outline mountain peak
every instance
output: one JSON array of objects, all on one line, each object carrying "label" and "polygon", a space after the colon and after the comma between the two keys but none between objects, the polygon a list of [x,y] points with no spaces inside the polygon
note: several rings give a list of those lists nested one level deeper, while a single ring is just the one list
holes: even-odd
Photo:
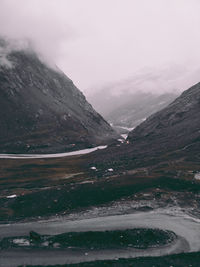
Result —
[{"label": "mountain peak", "polygon": [[70,150],[74,143],[76,148],[104,144],[117,136],[110,126],[92,107],[86,100],[84,96],[68,77],[63,73],[51,68],[41,61],[37,54],[31,51],[23,50],[13,50],[6,54],[6,59],[13,65],[9,67],[4,64],[1,65],[0,72],[0,119],[1,123],[0,140],[0,148],[1,152],[17,153],[22,152],[57,152]]}]

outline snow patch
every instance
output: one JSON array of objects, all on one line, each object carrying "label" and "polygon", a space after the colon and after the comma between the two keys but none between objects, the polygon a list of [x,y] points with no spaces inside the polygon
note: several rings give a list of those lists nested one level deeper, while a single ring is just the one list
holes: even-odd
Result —
[{"label": "snow patch", "polygon": [[7,198],[11,199],[12,198],[16,198],[17,196],[18,195],[15,194],[7,196]]},{"label": "snow patch", "polygon": [[106,146],[100,146],[92,148],[85,149],[69,152],[53,154],[0,154],[0,158],[4,158],[5,159],[9,158],[14,159],[27,159],[48,158],[56,158],[72,156],[77,155],[81,155],[90,153],[100,149],[100,150],[103,149],[107,148],[107,144]]},{"label": "snow patch", "polygon": [[[131,131],[136,128],[134,127],[128,127],[116,125],[114,126],[128,131]],[[146,118],[145,117],[145,119],[146,119]]]},{"label": "snow patch", "polygon": [[122,137],[126,140],[128,136],[128,134],[121,134]]},{"label": "snow patch", "polygon": [[199,172],[195,174],[194,177],[196,180],[200,180],[200,172]]},{"label": "snow patch", "polygon": [[81,182],[78,184],[91,184],[89,183],[93,184],[95,182],[93,181],[88,180],[86,181]]},{"label": "snow patch", "polygon": [[29,240],[22,238],[16,238],[18,239],[13,239],[13,243],[20,246],[29,246],[30,244]]}]

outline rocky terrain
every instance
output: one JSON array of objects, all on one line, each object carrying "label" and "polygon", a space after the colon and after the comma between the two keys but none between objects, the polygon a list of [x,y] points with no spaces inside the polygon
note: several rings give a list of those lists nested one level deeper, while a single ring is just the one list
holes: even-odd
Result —
[{"label": "rocky terrain", "polygon": [[[127,142],[119,144],[113,144],[102,150],[98,150],[89,154],[70,157],[31,159],[1,159],[0,179],[1,189],[1,220],[12,220],[34,216],[50,215],[58,213],[64,214],[80,208],[104,204],[132,196],[138,193],[147,193],[151,195],[151,199],[164,197],[162,202],[168,205],[169,198],[173,200],[174,193],[178,198],[175,202],[184,207],[184,199],[189,198],[197,201],[193,205],[197,211],[199,207],[198,195],[200,186],[198,178],[200,173],[199,164],[199,141],[200,85],[197,84],[185,92],[166,108],[150,117],[133,131],[129,135]],[[34,200],[43,199],[39,206]],[[183,195],[176,193],[183,191]],[[13,198],[8,197],[17,195]]]},{"label": "rocky terrain", "polygon": [[14,50],[6,51],[7,43],[1,40],[0,47],[0,118],[1,125],[0,134],[0,153],[25,153],[35,152],[39,153],[68,151],[85,147],[108,143],[117,137],[116,134],[110,126],[92,107],[86,100],[84,96],[67,76],[58,69],[50,67],[45,63],[31,50]]},{"label": "rocky terrain", "polygon": [[[0,152],[33,152],[48,153],[65,151],[87,146],[94,146],[105,142],[110,143],[107,148],[84,154],[69,155],[60,153],[58,158],[52,155],[33,157],[29,155],[17,158],[9,158],[9,155],[0,155],[0,236],[4,266],[13,266],[29,264],[42,265],[86,262],[100,259],[105,261],[90,263],[96,266],[100,264],[114,264],[124,266],[137,263],[151,264],[167,262],[169,264],[191,262],[191,254],[181,254],[175,257],[145,259],[144,256],[158,256],[168,254],[199,251],[199,247],[200,189],[200,169],[199,165],[200,153],[200,128],[199,124],[200,110],[200,84],[196,84],[162,110],[152,115],[130,132],[126,141],[113,142],[117,135],[101,116],[96,113],[81,93],[64,74],[49,67],[31,51],[13,51],[4,57],[0,69],[0,120],[2,124],[0,135]],[[163,235],[155,242],[160,244],[146,251],[125,249],[105,252],[106,245],[100,239],[104,236],[100,233],[97,247],[102,245],[102,250],[95,251],[93,247],[75,250],[67,240],[72,237],[72,246],[77,237],[77,247],[84,237],[88,242],[88,231],[105,231],[104,242],[109,238],[109,230],[113,231],[122,229],[121,236],[129,229],[146,229],[150,227],[172,231],[177,235],[177,242],[171,242],[169,247],[162,246]],[[42,244],[29,248],[33,235],[41,240]],[[142,259],[120,259],[116,262],[106,260],[113,260],[117,257],[128,258],[138,256]],[[194,257],[194,264],[199,263],[199,252]],[[50,246],[43,249],[43,242],[49,241]],[[143,236],[141,231],[136,238],[136,243]],[[123,246],[124,239],[120,236],[119,243]],[[54,235],[47,240],[45,235]]]},{"label": "rocky terrain", "polygon": [[[107,168],[112,168],[116,170],[134,170],[138,168],[142,168],[147,167],[151,170],[162,165],[166,168],[171,168],[172,164],[170,163],[179,164],[180,173],[187,166],[192,165],[193,170],[189,167],[190,171],[199,171],[193,166],[199,162],[199,155],[200,129],[199,125],[200,107],[200,84],[197,84],[182,93],[182,95],[164,109],[154,114],[128,134],[129,135],[127,141],[119,146],[111,146],[100,152],[95,152],[91,159],[93,166],[95,163],[97,168],[101,167],[103,161]],[[101,165],[97,165],[101,160]],[[89,159],[90,155],[85,156]],[[178,175],[177,170],[174,174]]]},{"label": "rocky terrain", "polygon": [[[12,266],[34,264],[38,266],[76,263],[85,266],[107,266],[127,266],[131,264],[140,264],[145,266],[170,264],[180,266],[186,263],[199,265],[199,253],[153,258],[145,258],[145,256],[158,256],[178,253],[199,251],[200,187],[199,178],[200,174],[199,163],[199,126],[198,122],[199,114],[200,85],[197,84],[185,92],[166,108],[150,117],[129,134],[127,141],[122,143],[113,143],[104,149],[83,155],[66,156],[54,158],[34,158],[24,157],[20,159],[6,158],[0,158],[0,207],[0,233],[2,244],[3,266]],[[66,243],[65,232],[100,231],[141,228],[145,229],[149,227],[172,231],[178,236],[177,242],[172,242],[170,247],[160,246],[144,251],[140,249],[136,251],[128,247],[123,250],[111,251],[106,252],[104,245],[103,251],[91,249],[77,250],[73,247],[61,248],[59,243],[61,239]],[[61,234],[51,248],[25,249],[29,231],[35,231],[41,235],[56,235]],[[141,257],[134,259],[119,259],[119,258]],[[90,263],[86,261],[95,261]]]},{"label": "rocky terrain", "polygon": [[151,150],[162,152],[180,149],[185,150],[189,147],[199,147],[200,141],[200,127],[199,123],[200,113],[200,82],[186,91],[172,103],[164,109],[158,112],[151,116],[144,122],[140,125],[133,131],[129,135],[128,140],[132,143],[137,143],[137,147],[142,144],[146,144]]}]

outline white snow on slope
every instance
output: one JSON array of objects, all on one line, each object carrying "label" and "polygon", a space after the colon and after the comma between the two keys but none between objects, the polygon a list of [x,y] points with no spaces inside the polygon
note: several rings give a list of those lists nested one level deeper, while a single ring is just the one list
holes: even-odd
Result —
[{"label": "white snow on slope", "polygon": [[104,149],[108,147],[106,146],[99,146],[97,147],[80,150],[69,152],[62,153],[50,154],[0,154],[0,158],[8,159],[29,159],[46,158],[57,158],[71,156],[87,154],[95,151],[100,149]]}]

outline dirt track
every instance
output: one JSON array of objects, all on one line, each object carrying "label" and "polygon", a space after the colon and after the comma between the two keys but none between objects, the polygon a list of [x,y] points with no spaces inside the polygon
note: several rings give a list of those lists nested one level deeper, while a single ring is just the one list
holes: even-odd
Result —
[{"label": "dirt track", "polygon": [[170,230],[176,233],[179,237],[177,241],[168,246],[153,249],[141,250],[132,249],[118,250],[86,250],[82,249],[78,250],[72,249],[58,250],[25,250],[21,249],[9,250],[2,250],[0,253],[0,266],[16,266],[20,264],[60,264],[71,263],[101,259],[112,259],[120,257],[122,258],[144,256],[154,256],[193,251],[200,251],[200,224],[199,220],[180,213],[174,214],[168,214],[166,209],[162,211],[156,211],[145,213],[146,212],[141,213],[124,215],[101,217],[73,221],[69,221],[64,218],[56,218],[51,220],[26,223],[21,223],[6,225],[0,225],[0,237],[27,235],[30,230],[34,230],[42,234],[56,234],[74,231],[88,231],[124,229],[140,227],[155,228]]}]

